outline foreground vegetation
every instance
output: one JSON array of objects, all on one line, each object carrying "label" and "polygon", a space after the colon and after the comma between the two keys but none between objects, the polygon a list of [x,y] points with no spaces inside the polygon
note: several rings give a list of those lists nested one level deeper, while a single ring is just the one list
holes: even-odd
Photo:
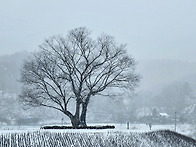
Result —
[{"label": "foreground vegetation", "polygon": [[7,147],[9,146],[14,147],[27,147],[29,146],[34,147],[43,146],[47,147],[51,146],[60,147],[64,146],[85,147],[92,146],[99,147],[103,146],[112,147],[119,146],[130,147],[135,147],[139,146],[146,147],[146,146],[161,147],[189,146],[190,147],[196,146],[196,141],[193,139],[177,133],[169,131],[157,131],[145,133],[137,133],[109,132],[95,132],[83,132],[79,133],[69,132],[63,132],[59,133],[55,132],[35,131],[37,132],[19,133],[9,133],[1,134],[0,137],[0,146]]}]

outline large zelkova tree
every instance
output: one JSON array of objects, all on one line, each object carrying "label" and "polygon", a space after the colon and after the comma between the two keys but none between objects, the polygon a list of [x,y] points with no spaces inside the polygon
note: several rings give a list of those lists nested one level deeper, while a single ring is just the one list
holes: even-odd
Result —
[{"label": "large zelkova tree", "polygon": [[[86,126],[86,118],[88,105],[91,99],[97,95],[106,96],[114,96],[118,93],[122,94],[123,93],[132,92],[137,85],[140,77],[135,72],[135,60],[127,53],[123,44],[117,44],[111,36],[103,34],[95,40],[91,39],[89,30],[84,27],[80,27],[70,31],[66,37],[59,36],[55,36],[48,39],[41,45],[39,47],[40,51],[34,54],[31,58],[24,62],[21,72],[21,78],[20,80],[23,84],[20,100],[26,105],[35,107],[40,106],[49,107],[60,111],[70,118],[73,127]],[[75,109],[74,113],[69,110],[70,101],[75,102]]]}]

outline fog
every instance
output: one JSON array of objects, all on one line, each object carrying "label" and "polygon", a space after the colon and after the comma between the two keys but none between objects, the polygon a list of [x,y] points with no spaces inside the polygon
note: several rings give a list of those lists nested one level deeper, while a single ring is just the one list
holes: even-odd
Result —
[{"label": "fog", "polygon": [[95,1],[88,0],[82,1],[69,1],[65,0],[49,1],[44,0],[40,1],[37,0],[31,1],[20,0],[16,1],[0,1],[0,39],[1,43],[0,45],[1,55],[10,54],[19,51],[25,50],[32,51],[36,50],[38,45],[42,43],[44,39],[54,35],[62,34],[66,34],[68,30],[72,29],[76,27],[85,26],[91,30],[95,36],[96,36],[104,32],[115,37],[118,42],[127,43],[127,48],[134,57],[139,61],[142,59],[175,59],[189,61],[195,61],[195,56],[196,52],[195,48],[196,44],[195,40],[196,36],[196,20],[195,16],[196,12],[195,8],[196,4],[194,0],[187,1],[183,0],[173,0],[155,1],[151,0],[147,1],[143,0],[139,1],[119,1],[115,0],[103,1],[105,0]]},{"label": "fog", "polygon": [[[93,38],[100,34],[104,33],[114,36],[116,41],[120,43],[125,43],[128,51],[137,62],[136,70],[141,76],[141,81],[135,92],[135,96],[130,99],[126,98],[120,102],[118,100],[112,101],[99,99],[93,100],[90,106],[89,117],[88,119],[93,122],[101,119],[106,122],[125,122],[130,120],[134,121],[143,122],[142,118],[151,114],[154,109],[160,112],[165,112],[173,117],[174,111],[178,111],[180,117],[184,117],[181,121],[185,121],[190,114],[192,117],[188,122],[196,121],[196,115],[192,116],[193,112],[196,112],[196,108],[195,104],[196,100],[196,40],[195,42],[196,34],[196,0],[191,0],[187,1],[183,0],[169,0],[159,1],[147,0],[133,1],[127,0],[121,1],[113,0],[103,1],[105,0],[94,1],[90,0],[78,1],[70,1],[64,0],[48,1],[44,0],[40,1],[36,0],[32,1],[19,0],[15,1],[8,0],[0,2],[0,75],[0,97],[4,100],[8,97],[15,100],[20,91],[20,85],[18,81],[20,77],[20,70],[24,59],[33,52],[38,50],[38,46],[47,38],[54,35],[65,35],[68,31],[77,27],[84,26],[91,30]],[[63,115],[55,113],[47,114],[47,110],[42,110],[43,114],[37,115],[40,110],[36,110],[31,113],[29,111],[22,115],[18,104],[14,108],[20,113],[19,118],[28,117],[38,117],[51,118]],[[6,119],[12,118],[17,115],[15,110],[13,114],[9,110],[9,115]],[[5,114],[6,108],[1,108],[0,114]],[[112,109],[118,107],[122,108],[120,112]],[[195,107],[194,111],[190,111],[191,107]],[[2,106],[9,105],[2,102]]]}]

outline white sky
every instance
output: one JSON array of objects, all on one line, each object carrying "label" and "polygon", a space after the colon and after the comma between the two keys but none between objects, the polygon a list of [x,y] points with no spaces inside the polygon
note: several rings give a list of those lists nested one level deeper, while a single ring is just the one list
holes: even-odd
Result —
[{"label": "white sky", "polygon": [[24,50],[33,51],[37,49],[39,44],[40,44],[47,38],[53,35],[66,34],[68,30],[70,30],[76,27],[85,26],[91,30],[92,30],[93,35],[98,35],[104,32],[115,37],[118,43],[128,43],[127,48],[136,60],[145,59],[174,59],[190,61],[196,61],[196,0],[95,0],[25,0],[0,0],[0,55],[10,54],[16,52]]}]

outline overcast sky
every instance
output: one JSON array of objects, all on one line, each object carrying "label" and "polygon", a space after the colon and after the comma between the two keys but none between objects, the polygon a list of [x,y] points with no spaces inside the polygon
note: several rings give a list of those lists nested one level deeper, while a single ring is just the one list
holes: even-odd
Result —
[{"label": "overcast sky", "polygon": [[127,43],[127,48],[132,55],[138,60],[143,59],[173,59],[189,61],[196,61],[196,0],[95,0],[30,0],[0,0],[0,55],[9,54],[23,50],[32,51],[36,50],[41,43],[47,38],[53,35],[66,34],[68,30],[81,26],[85,26],[92,31],[93,35],[98,35],[104,32],[115,37],[117,42],[123,43]]}]

